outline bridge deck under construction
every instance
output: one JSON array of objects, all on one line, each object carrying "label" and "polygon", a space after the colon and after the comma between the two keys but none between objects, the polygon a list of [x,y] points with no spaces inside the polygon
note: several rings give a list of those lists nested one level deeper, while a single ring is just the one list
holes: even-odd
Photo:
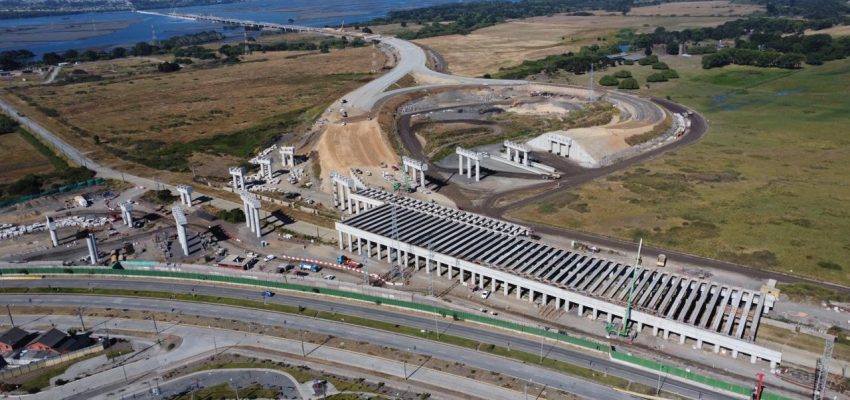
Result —
[{"label": "bridge deck under construction", "polygon": [[[640,331],[642,325],[652,326],[656,335],[660,327],[668,337],[671,332],[680,335],[683,344],[686,337],[715,344],[715,349],[730,348],[736,357],[739,349],[726,344],[720,337],[754,346],[753,342],[761,317],[773,306],[774,296],[760,292],[672,273],[660,268],[639,267],[598,257],[594,254],[557,248],[516,234],[511,229],[501,230],[493,222],[498,220],[423,202],[401,198],[385,192],[366,193],[361,189],[358,193],[386,203],[356,214],[336,225],[339,231],[367,241],[383,238],[385,245],[406,254],[434,259],[449,266],[449,276],[454,263],[461,267],[461,279],[465,279],[464,272],[479,270],[482,278],[491,279],[495,289],[497,283],[516,289],[518,294],[528,292],[530,300],[557,301],[556,307],[575,305],[581,314],[586,306],[596,315],[600,312],[608,314],[608,319],[621,314],[627,301],[631,274],[635,271],[634,318]],[[769,352],[757,356],[775,362],[780,357]],[[562,290],[554,292],[543,288],[556,288]],[[558,295],[564,292],[581,296]],[[753,356],[753,351],[739,350]],[[506,277],[496,271],[511,274]]]}]

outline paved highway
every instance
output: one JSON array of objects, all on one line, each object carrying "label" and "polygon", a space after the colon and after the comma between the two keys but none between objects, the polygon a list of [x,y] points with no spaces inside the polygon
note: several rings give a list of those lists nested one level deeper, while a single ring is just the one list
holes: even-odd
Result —
[{"label": "paved highway", "polygon": [[[506,80],[493,80],[454,76],[427,69],[427,57],[424,50],[411,42],[391,37],[382,37],[380,41],[394,48],[399,56],[398,64],[391,71],[351,92],[344,97],[352,108],[371,111],[375,105],[393,96],[413,91],[470,85],[500,85],[523,84],[528,81]],[[156,184],[153,180],[124,173],[99,164],[33,120],[21,114],[12,106],[0,98],[0,108],[32,132],[70,158],[96,172],[100,177],[125,180],[135,185],[152,187]],[[786,282],[805,282],[819,284],[844,293],[850,293],[850,287],[776,272],[761,270],[741,265],[680,252],[645,246],[646,257],[654,257],[661,253],[666,254],[670,263],[695,264],[748,275],[760,279],[777,279]],[[532,224],[538,232],[562,236],[618,250],[629,251],[634,248],[634,244],[626,241],[567,229]],[[398,89],[390,92],[383,92],[393,83],[412,71],[445,83]],[[708,129],[704,119],[697,114],[692,125],[692,132],[702,132],[696,135],[692,134],[678,142],[694,142]],[[667,149],[661,148],[631,159],[622,167],[656,157]],[[214,199],[211,204],[220,208],[239,208],[240,204],[216,198],[205,193],[195,192]],[[593,176],[577,177],[567,185],[562,181],[562,186],[574,186],[596,179],[604,174],[593,173]],[[654,99],[655,102],[675,112],[686,108],[664,99]],[[507,212],[507,208],[502,207],[483,213],[499,217]],[[523,203],[517,203],[507,207],[518,207]],[[173,191],[177,189],[168,185],[164,185]],[[535,201],[541,200],[534,196]]]},{"label": "paved highway", "polygon": [[[508,85],[523,84],[527,82],[516,80],[497,80],[455,76],[434,71],[427,67],[427,57],[424,50],[412,42],[392,37],[381,37],[381,42],[386,45],[391,46],[398,55],[398,63],[392,70],[351,92],[344,97],[348,102],[349,116],[368,113],[372,111],[376,103],[387,98],[412,91],[445,87],[453,87],[459,85]],[[389,92],[385,92],[388,87],[408,74],[413,74],[442,84],[419,86],[394,90]]]},{"label": "paved highway", "polygon": [[[520,336],[513,332],[492,330],[463,324],[455,324],[447,320],[440,320],[436,322],[441,332],[536,354],[543,350],[545,356],[621,377],[653,387],[659,384],[659,375],[614,362],[598,353],[554,346]],[[80,305],[88,307],[144,309],[152,311],[169,312],[173,310],[195,315],[210,315],[239,320],[250,320],[260,323],[281,324],[280,314],[214,305],[174,302],[148,299],[133,299],[106,297],[40,295],[31,299],[33,305],[57,306]],[[445,345],[423,340],[386,333],[376,334],[373,330],[339,325],[332,322],[287,315],[284,324],[298,330],[297,324],[303,322],[306,329],[343,337],[351,337],[359,332],[365,335],[356,339],[403,349],[416,345],[420,352],[427,348],[432,348],[434,357],[453,360],[466,353],[463,362],[491,370],[497,364],[508,366],[505,362],[488,359],[489,355]],[[206,294],[234,298],[261,300],[259,290],[213,287],[153,281],[113,280],[51,279],[0,281],[0,287],[88,287],[89,281],[96,287],[131,290],[143,287],[148,290],[168,292]],[[336,312],[433,331],[435,327],[435,319],[419,314],[397,312],[391,309],[368,307],[364,305],[341,303],[332,299],[299,297],[280,292],[268,301],[284,304],[298,304],[312,309]],[[690,384],[662,378],[662,389],[692,398],[706,397],[724,399],[733,397],[712,392]],[[592,398],[616,398],[607,396],[599,397],[582,391],[586,389],[600,390],[599,385],[563,376],[553,382],[558,388]],[[29,304],[30,295],[2,295],[5,304]],[[532,373],[527,364],[522,369],[500,372],[519,377],[537,377],[540,371]]]}]

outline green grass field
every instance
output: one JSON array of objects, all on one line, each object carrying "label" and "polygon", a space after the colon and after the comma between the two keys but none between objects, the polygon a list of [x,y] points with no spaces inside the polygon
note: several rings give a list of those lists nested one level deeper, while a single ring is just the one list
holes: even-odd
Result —
[{"label": "green grass field", "polygon": [[[629,68],[642,84],[640,93],[666,96],[700,111],[709,121],[710,131],[700,142],[574,190],[569,196],[551,199],[513,213],[514,217],[629,239],[641,237],[650,244],[763,268],[846,284],[850,284],[850,214],[850,181],[846,166],[850,165],[850,135],[846,134],[850,107],[845,88],[850,87],[850,59],[795,71],[734,66],[712,70],[699,69],[699,57],[685,58],[664,56],[662,60],[678,71],[681,79],[645,87],[645,77],[652,69],[639,66],[619,67],[606,73]],[[582,83],[587,77],[572,77],[573,83]]]}]

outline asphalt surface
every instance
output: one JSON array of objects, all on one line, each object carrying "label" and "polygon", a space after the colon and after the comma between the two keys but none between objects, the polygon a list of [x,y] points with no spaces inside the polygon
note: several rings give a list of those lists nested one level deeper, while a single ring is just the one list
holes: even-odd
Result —
[{"label": "asphalt surface", "polygon": [[[268,370],[209,370],[153,385],[146,391],[133,394],[133,399],[142,400],[155,400],[175,397],[188,394],[206,388],[215,386],[224,383],[237,390],[257,384],[261,385],[265,388],[279,390],[281,399],[302,399],[295,387],[295,383],[288,376]],[[244,391],[240,396],[245,396]]]},{"label": "asphalt surface", "polygon": [[[528,339],[507,331],[496,331],[438,320],[436,324],[440,332],[536,354],[543,352],[546,357],[589,368],[654,387],[661,383],[662,389],[692,398],[731,399],[735,397],[712,392],[687,383],[661,378],[656,374],[616,363],[597,353],[553,346],[542,342]],[[147,299],[133,299],[114,297],[63,295],[38,295],[34,297],[23,295],[1,295],[4,304],[58,306],[76,305],[99,308],[123,308],[165,312],[177,311],[195,315],[207,315],[269,324],[269,321],[281,322],[280,314],[222,306]],[[417,352],[425,354],[424,349],[430,348],[434,357],[458,361],[522,378],[533,377],[535,381],[543,383],[540,373],[530,374],[521,371],[531,368],[528,364],[517,370],[509,367],[511,363],[505,360],[494,364],[487,354],[474,352],[460,358],[467,350],[419,339],[367,330],[360,339],[353,336],[362,328],[291,315],[287,315],[282,324],[297,329],[298,321],[304,321],[305,329],[404,349],[418,346]],[[124,280],[63,279],[0,281],[0,287],[88,287],[89,281],[96,287],[132,290],[142,288],[155,291],[204,294],[261,301],[260,290],[202,286],[163,282]],[[435,330],[435,319],[425,316],[338,302],[329,299],[300,297],[280,293],[268,300],[275,303],[304,306],[311,309],[335,312],[427,330]],[[578,381],[560,375],[551,381],[552,386],[590,398],[609,398],[610,392],[602,397],[597,393],[584,392],[585,388],[599,390],[599,385],[590,382]]]},{"label": "asphalt surface", "polygon": [[[525,81],[509,80],[497,80],[456,76],[434,71],[427,67],[427,57],[425,52],[422,48],[411,42],[391,37],[382,37],[381,42],[392,47],[398,55],[398,64],[388,72],[351,92],[344,97],[348,102],[347,106],[350,111],[356,111],[360,113],[370,113],[380,100],[400,94],[423,89],[441,87],[450,87],[460,85],[506,85],[523,84]],[[389,92],[385,92],[391,85],[406,75],[411,73],[430,78],[442,82],[446,82],[446,85],[431,85],[400,89]],[[356,114],[349,112],[349,115],[355,116]]]}]

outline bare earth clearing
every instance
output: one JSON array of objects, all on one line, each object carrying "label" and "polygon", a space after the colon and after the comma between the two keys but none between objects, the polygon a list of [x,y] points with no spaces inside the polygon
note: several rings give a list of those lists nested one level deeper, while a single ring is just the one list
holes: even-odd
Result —
[{"label": "bare earth clearing", "polygon": [[335,171],[347,174],[349,168],[361,168],[380,167],[380,163],[393,164],[398,163],[398,156],[384,138],[377,121],[374,119],[365,121],[350,123],[345,126],[338,124],[330,125],[324,132],[319,141],[317,150],[321,155],[320,159],[321,171],[326,174]]}]

